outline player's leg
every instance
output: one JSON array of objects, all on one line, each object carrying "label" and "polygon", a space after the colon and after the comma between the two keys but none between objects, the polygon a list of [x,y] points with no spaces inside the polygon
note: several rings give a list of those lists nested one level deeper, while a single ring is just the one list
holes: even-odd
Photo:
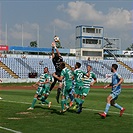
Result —
[{"label": "player's leg", "polygon": [[71,107],[73,104],[74,100],[74,96],[75,92],[74,88],[72,88],[69,94],[70,101],[69,106]]},{"label": "player's leg", "polygon": [[102,118],[106,118],[106,116],[108,112],[111,105],[111,103],[110,105],[112,98],[113,100],[113,95],[111,94],[107,97],[107,101],[106,106],[104,112],[105,113],[99,113],[99,114]]},{"label": "player's leg", "polygon": [[33,99],[31,107],[30,107],[26,110],[33,110],[36,102],[37,100],[38,94],[35,94],[34,97],[34,99]]},{"label": "player's leg", "polygon": [[79,100],[80,92],[80,88],[77,84],[75,87],[75,91],[74,100],[78,106],[80,103],[80,98]]},{"label": "player's leg", "polygon": [[66,92],[65,87],[64,85],[62,92],[61,105],[61,112],[60,110],[61,113],[67,111],[65,110],[66,100],[65,94]]},{"label": "player's leg", "polygon": [[38,98],[38,96],[41,96],[42,95],[43,87],[38,87],[38,88],[35,95],[34,96],[34,100],[33,98],[32,104],[30,108],[27,109],[29,110],[33,110],[34,108],[34,106]]},{"label": "player's leg", "polygon": [[77,113],[81,113],[82,111],[82,106],[87,95],[88,95],[90,88],[82,88],[81,91],[81,96],[82,94],[80,101],[79,107]]},{"label": "player's leg", "polygon": [[[66,98],[69,94],[71,90],[71,85],[73,84],[69,83],[71,84],[66,84],[68,85],[64,86],[62,93],[62,97],[61,104],[62,111],[60,112],[64,112],[68,110],[66,109],[69,109],[69,106],[66,104],[68,103]],[[65,106],[64,107],[64,105],[65,105]]]},{"label": "player's leg", "polygon": [[41,100],[43,104],[44,103],[48,104],[49,109],[50,108],[52,103],[47,100],[48,97],[50,93],[50,87],[46,87],[46,85],[44,89],[43,88],[42,96],[40,100]]},{"label": "player's leg", "polygon": [[53,89],[57,81],[56,77],[55,79],[54,77],[54,82],[51,84],[50,91]]},{"label": "player's leg", "polygon": [[49,102],[47,99],[49,95],[50,94],[46,93],[44,95],[43,93],[42,99],[41,99],[43,103],[46,103],[50,109],[52,102]]},{"label": "player's leg", "polygon": [[111,105],[112,106],[113,106],[118,109],[120,110],[120,116],[122,116],[123,112],[124,114],[125,108],[116,103],[115,104],[115,100],[118,98],[118,94],[113,100],[112,98]]},{"label": "player's leg", "polygon": [[59,84],[57,91],[56,99],[59,104],[59,100],[61,92],[61,91],[63,84],[60,80],[59,82],[58,80]]},{"label": "player's leg", "polygon": [[82,91],[81,95],[82,93],[82,97],[80,102],[82,103],[80,104],[83,104],[85,99],[88,94],[90,90],[90,88],[82,88],[81,92]]}]

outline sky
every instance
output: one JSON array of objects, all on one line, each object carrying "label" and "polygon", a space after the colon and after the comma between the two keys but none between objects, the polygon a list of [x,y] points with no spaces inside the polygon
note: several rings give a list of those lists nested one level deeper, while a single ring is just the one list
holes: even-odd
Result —
[{"label": "sky", "polygon": [[[133,43],[133,0],[78,0],[80,1],[72,0],[15,0],[0,0],[0,44],[5,44],[7,40],[7,44],[10,46],[16,45],[15,46],[30,46],[30,42],[38,40],[39,47],[51,47],[51,43],[55,34],[60,37],[62,47],[67,48],[75,48],[75,32],[76,26],[81,25],[87,25],[104,26],[104,36],[112,38],[121,38],[121,46],[123,51],[125,49]],[[22,41],[22,28],[23,30],[23,44]]]}]

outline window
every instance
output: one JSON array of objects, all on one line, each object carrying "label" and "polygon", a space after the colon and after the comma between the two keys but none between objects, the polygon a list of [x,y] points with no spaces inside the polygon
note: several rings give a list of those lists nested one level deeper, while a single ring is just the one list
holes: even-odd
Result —
[{"label": "window", "polygon": [[86,28],[86,33],[95,33],[95,29],[93,28]]},{"label": "window", "polygon": [[86,30],[87,29],[83,28],[83,32],[86,32]]},{"label": "window", "polygon": [[96,29],[96,33],[98,33],[98,29]]},{"label": "window", "polygon": [[84,45],[86,40],[84,39],[83,39],[83,40]]},{"label": "window", "polygon": [[99,40],[99,44],[101,44],[101,40]]},{"label": "window", "polygon": [[102,52],[98,51],[100,52],[94,51],[82,51],[83,56],[102,56]]},{"label": "window", "polygon": [[98,42],[98,40],[92,39],[86,39],[86,44],[97,44]]},{"label": "window", "polygon": [[101,33],[101,29],[99,29],[99,33]]}]

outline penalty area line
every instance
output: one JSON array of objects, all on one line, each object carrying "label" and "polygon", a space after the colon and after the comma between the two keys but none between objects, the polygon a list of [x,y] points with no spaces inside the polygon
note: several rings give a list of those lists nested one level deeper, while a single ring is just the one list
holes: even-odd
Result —
[{"label": "penalty area line", "polygon": [[0,129],[6,130],[14,133],[22,133],[22,132],[14,130],[4,127],[0,126]]},{"label": "penalty area line", "polygon": [[[22,102],[12,101],[4,100],[0,100],[0,101],[13,103],[24,104],[32,105],[30,104],[32,103],[26,102]],[[82,109],[87,111],[88,110],[88,111],[99,112],[103,112],[103,110],[92,109],[90,108],[91,109],[87,108],[84,108]],[[119,114],[119,112],[109,111],[110,113],[115,114]],[[133,114],[125,113],[124,114],[124,115],[133,116]],[[60,106],[54,105],[51,106],[60,108]]]}]

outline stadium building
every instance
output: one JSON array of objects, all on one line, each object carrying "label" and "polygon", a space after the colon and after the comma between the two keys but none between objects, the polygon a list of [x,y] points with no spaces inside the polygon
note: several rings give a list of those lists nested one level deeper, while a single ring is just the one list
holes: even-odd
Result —
[{"label": "stadium building", "polygon": [[[82,70],[86,71],[86,67],[88,64],[92,66],[94,72],[97,76],[99,82],[104,82],[105,80],[111,72],[110,73],[110,68],[113,63],[117,63],[119,67],[118,71],[122,76],[125,80],[123,81],[128,82],[132,82],[133,78],[133,61],[132,57],[133,51],[120,51],[121,44],[119,39],[115,38],[110,38],[104,37],[104,28],[100,26],[91,26],[81,25],[76,27],[75,49],[59,49],[60,53],[62,53],[65,62],[71,66],[74,66],[77,61],[82,63]],[[43,48],[31,47],[11,46],[1,45],[0,48],[0,79],[2,79],[4,83],[5,82],[28,82],[37,81],[37,78],[43,73],[43,69],[46,65],[48,67],[51,74],[55,71],[52,61],[51,56],[51,48]],[[41,53],[45,53],[45,55],[38,55],[39,51]],[[75,54],[77,56],[68,56],[71,54]],[[36,55],[31,54],[32,52],[37,53]],[[110,82],[111,78],[106,81]],[[27,53],[25,54],[19,54],[21,53]]]},{"label": "stadium building", "polygon": [[76,40],[75,44],[76,48],[76,55],[77,59],[83,59],[87,60],[89,56],[90,59],[103,59],[103,48],[102,50],[103,45],[103,41],[104,35],[103,36],[104,30],[104,28],[99,26],[92,26],[80,25],[82,26],[77,26],[76,29]]}]

